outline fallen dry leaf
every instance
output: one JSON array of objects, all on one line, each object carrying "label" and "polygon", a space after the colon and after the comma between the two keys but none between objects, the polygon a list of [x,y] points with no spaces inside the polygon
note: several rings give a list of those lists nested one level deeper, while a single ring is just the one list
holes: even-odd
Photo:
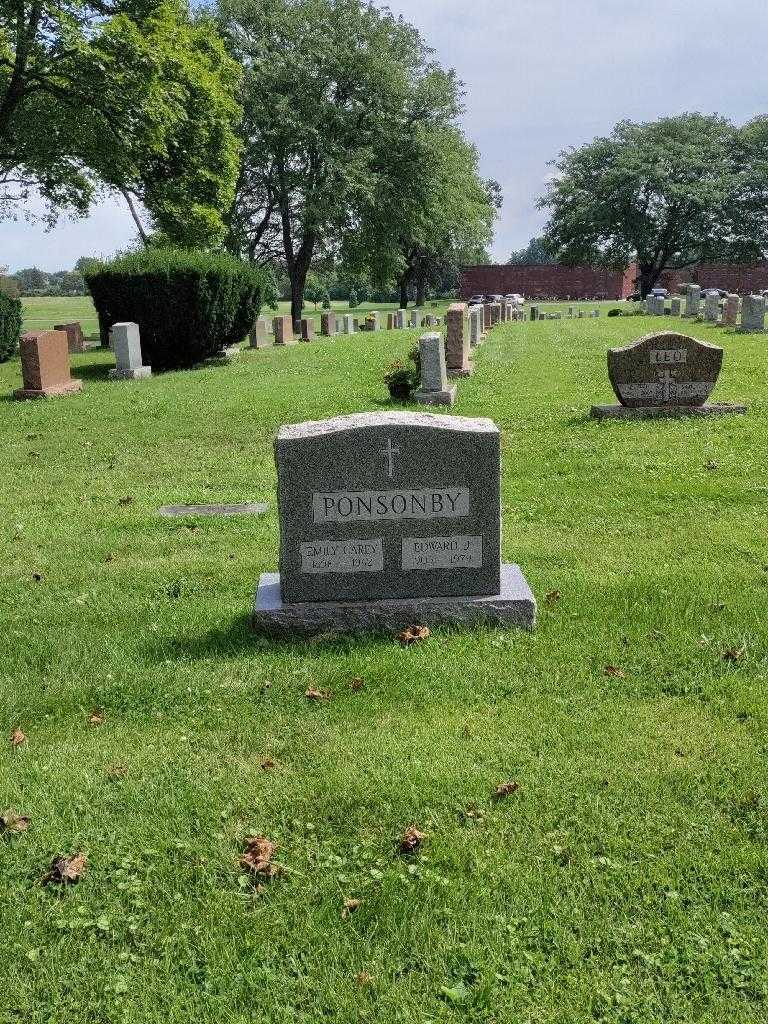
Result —
[{"label": "fallen dry leaf", "polygon": [[331,693],[329,690],[321,691],[315,688],[311,687],[305,691],[305,697],[309,700],[314,701],[318,701],[330,699]]},{"label": "fallen dry leaf", "polygon": [[414,824],[408,827],[399,841],[398,849],[401,854],[406,855],[416,852],[421,846],[427,835],[418,830]]},{"label": "fallen dry leaf", "polygon": [[113,779],[120,779],[126,777],[129,769],[126,765],[118,764],[115,764],[108,766],[106,770],[109,777]]},{"label": "fallen dry leaf", "polygon": [[398,634],[397,638],[400,644],[405,647],[409,646],[419,641],[427,639],[430,635],[430,631],[428,627],[421,625],[411,625]]},{"label": "fallen dry leaf", "polygon": [[718,463],[712,460],[705,463],[705,468],[710,471],[715,471],[718,467]]},{"label": "fallen dry leaf", "polygon": [[93,726],[99,726],[103,724],[105,720],[105,716],[103,710],[94,709],[90,714],[88,718],[89,724]]},{"label": "fallen dry leaf", "polygon": [[32,577],[35,582],[42,582],[43,578],[44,578],[42,573],[37,572],[33,572]]},{"label": "fallen dry leaf", "polygon": [[252,836],[245,839],[246,848],[239,860],[239,866],[249,873],[264,878],[272,878],[281,872],[280,866],[274,863],[272,859],[275,851],[275,846],[266,836]]},{"label": "fallen dry leaf", "polygon": [[129,495],[119,498],[118,504],[121,506],[125,506],[130,505],[133,501],[133,497]]},{"label": "fallen dry leaf", "polygon": [[520,784],[515,781],[508,781],[497,786],[492,795],[492,799],[496,801],[503,799],[516,793],[520,788]]},{"label": "fallen dry leaf", "polygon": [[546,607],[550,608],[554,607],[561,597],[561,592],[556,589],[547,593],[545,597],[545,603]]},{"label": "fallen dry leaf", "polygon": [[87,857],[84,853],[77,853],[70,856],[62,855],[55,857],[49,870],[43,878],[44,885],[51,882],[63,884],[75,884],[80,881],[86,869]]},{"label": "fallen dry leaf", "polygon": [[270,758],[264,758],[260,763],[260,767],[265,770],[273,768],[275,766],[275,762]]},{"label": "fallen dry leaf", "polygon": [[10,738],[10,742],[13,748],[17,748],[27,741],[27,737],[19,727],[16,727],[11,734]]},{"label": "fallen dry leaf", "polygon": [[357,899],[345,899],[343,905],[341,916],[345,921],[347,919],[359,908],[361,900]]},{"label": "fallen dry leaf", "polygon": [[0,814],[0,833],[7,832],[25,832],[29,828],[30,822],[30,818],[26,816],[20,815],[11,809],[9,809]]},{"label": "fallen dry leaf", "polygon": [[734,662],[741,660],[744,656],[746,652],[746,648],[743,644],[740,648],[729,648],[724,651],[722,656],[725,661]]},{"label": "fallen dry leaf", "polygon": [[626,674],[624,670],[614,665],[606,665],[604,668],[604,675],[611,677],[622,679],[626,678]]},{"label": "fallen dry leaf", "polygon": [[361,987],[366,987],[374,984],[374,977],[367,972],[361,970],[355,977],[357,984]]},{"label": "fallen dry leaf", "polygon": [[354,677],[350,682],[349,686],[351,690],[355,692],[361,690],[364,685],[364,680],[360,677]]}]

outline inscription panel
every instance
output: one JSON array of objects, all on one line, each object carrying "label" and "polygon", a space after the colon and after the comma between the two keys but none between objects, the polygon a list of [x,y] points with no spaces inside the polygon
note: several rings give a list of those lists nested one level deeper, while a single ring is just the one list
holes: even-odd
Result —
[{"label": "inscription panel", "polygon": [[320,524],[324,523],[441,518],[455,518],[468,516],[470,509],[470,493],[467,487],[437,487],[414,490],[397,490],[317,493],[313,495],[313,522]]},{"label": "inscription panel", "polygon": [[449,569],[457,570],[483,567],[483,544],[481,536],[458,536],[446,537],[404,538],[402,542],[402,569],[407,571],[416,570]]},{"label": "inscription panel", "polygon": [[383,538],[364,540],[320,540],[299,544],[301,562],[300,572],[310,574],[380,572],[384,569]]}]

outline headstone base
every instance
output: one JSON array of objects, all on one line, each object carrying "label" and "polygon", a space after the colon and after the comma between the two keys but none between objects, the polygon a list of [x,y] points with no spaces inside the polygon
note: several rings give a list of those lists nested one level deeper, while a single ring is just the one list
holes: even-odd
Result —
[{"label": "headstone base", "polygon": [[66,384],[37,390],[33,389],[18,389],[13,392],[13,397],[18,400],[43,398],[62,397],[81,392],[83,388],[82,380],[74,379]]},{"label": "headstone base", "polygon": [[448,378],[467,378],[471,376],[474,368],[471,365],[465,368],[447,368],[447,374]]},{"label": "headstone base", "polygon": [[151,377],[152,373],[150,366],[142,366],[134,368],[124,369],[113,368],[109,370],[109,375],[110,379],[120,380],[125,379],[145,379]]},{"label": "headstone base", "polygon": [[501,591],[499,595],[481,597],[427,598],[348,602],[318,602],[287,604],[282,601],[279,573],[264,573],[260,578],[251,623],[254,631],[274,636],[312,636],[321,634],[394,632],[413,624],[430,626],[447,625],[489,625],[533,629],[536,617],[536,601],[518,565],[501,564]]},{"label": "headstone base", "polygon": [[617,404],[611,405],[593,406],[591,410],[591,417],[599,419],[627,419],[676,418],[687,416],[695,416],[702,417],[735,414],[744,414],[748,411],[746,405],[727,403],[713,403],[700,406],[638,407],[628,407]]},{"label": "headstone base", "polygon": [[426,405],[438,405],[453,406],[456,399],[457,387],[453,386],[444,391],[416,391],[413,395],[413,399],[417,404]]}]

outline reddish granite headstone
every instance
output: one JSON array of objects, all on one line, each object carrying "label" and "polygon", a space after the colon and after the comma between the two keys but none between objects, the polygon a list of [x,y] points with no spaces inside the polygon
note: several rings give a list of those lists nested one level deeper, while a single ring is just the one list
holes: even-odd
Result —
[{"label": "reddish granite headstone", "polygon": [[446,366],[449,376],[468,376],[471,372],[469,360],[469,336],[467,328],[466,313],[467,308],[465,303],[454,303],[448,309],[446,317],[447,330],[446,339]]},{"label": "reddish granite headstone", "polygon": [[71,323],[53,326],[55,331],[62,331],[66,333],[69,353],[82,353],[87,351],[87,347],[80,322]]},{"label": "reddish granite headstone", "polygon": [[314,318],[302,318],[300,323],[301,327],[301,341],[308,342],[313,340],[315,333],[315,323]]},{"label": "reddish granite headstone", "polygon": [[82,390],[82,382],[71,377],[70,373],[67,334],[63,331],[46,331],[22,335],[20,353],[22,366],[23,388],[14,391],[14,397],[20,399],[60,396],[71,394]]},{"label": "reddish granite headstone", "polygon": [[293,322],[290,315],[278,316],[273,319],[274,339],[274,345],[280,345],[293,344],[294,340]]}]

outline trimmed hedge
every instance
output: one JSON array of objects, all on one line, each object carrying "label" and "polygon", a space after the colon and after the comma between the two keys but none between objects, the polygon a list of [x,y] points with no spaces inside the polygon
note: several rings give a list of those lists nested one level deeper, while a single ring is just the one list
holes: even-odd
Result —
[{"label": "trimmed hedge", "polygon": [[22,305],[20,300],[0,292],[0,362],[6,361],[17,352],[20,339],[22,323]]},{"label": "trimmed hedge", "polygon": [[142,361],[156,370],[189,368],[229,346],[239,344],[251,329],[263,305],[273,301],[271,276],[263,270],[225,255],[170,249],[145,249],[97,266],[84,276],[98,313],[102,345],[108,345],[110,327],[117,322],[135,322],[140,326]]}]

